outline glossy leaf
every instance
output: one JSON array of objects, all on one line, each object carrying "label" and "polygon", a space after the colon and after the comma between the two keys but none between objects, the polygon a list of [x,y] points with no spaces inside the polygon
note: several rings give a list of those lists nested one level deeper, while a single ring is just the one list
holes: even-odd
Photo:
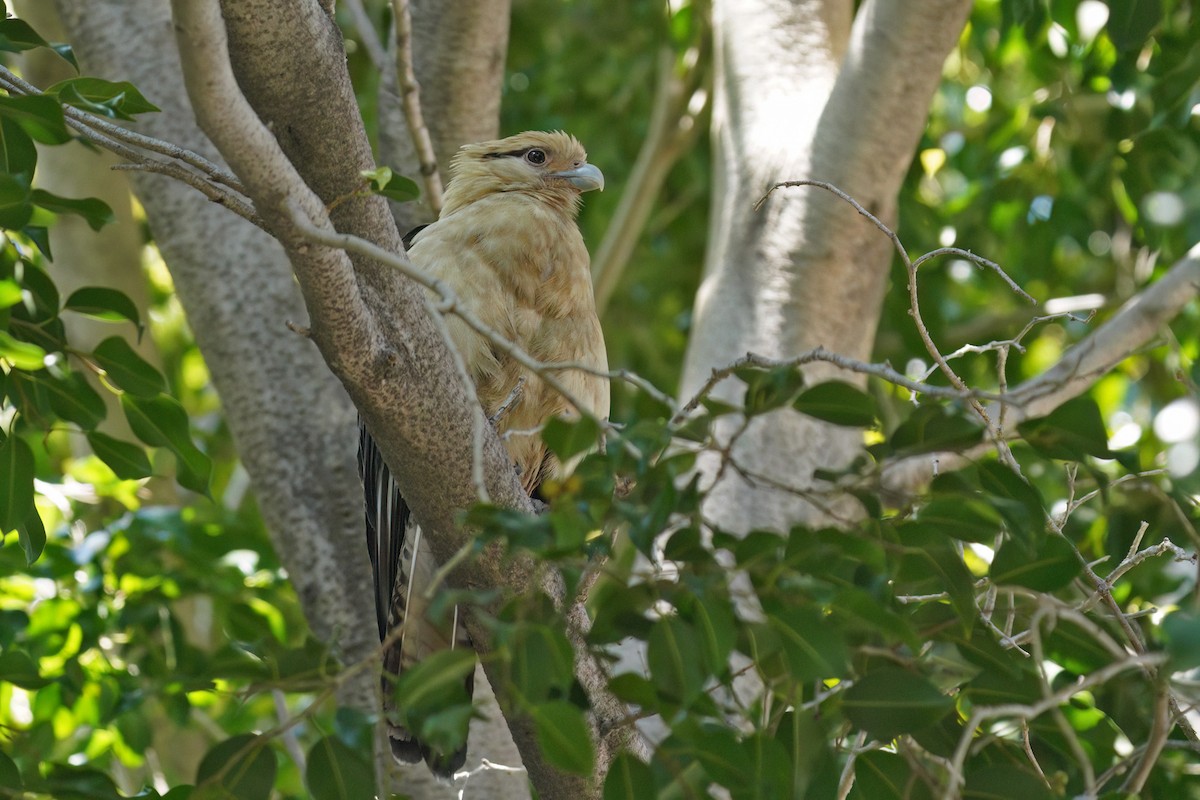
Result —
[{"label": "glossy leaf", "polygon": [[944,450],[957,452],[981,441],[984,433],[982,426],[973,418],[962,411],[927,402],[917,407],[908,418],[901,423],[892,435],[888,445],[896,452],[907,455]]},{"label": "glossy leaf", "polygon": [[131,322],[141,331],[143,327],[137,307],[129,297],[120,291],[104,287],[82,287],[70,294],[63,309],[110,321],[126,320]]},{"label": "glossy leaf", "polygon": [[32,139],[16,121],[6,117],[0,117],[0,173],[32,175],[37,163],[37,151]]},{"label": "glossy leaf", "polygon": [[1019,433],[1030,445],[1049,458],[1080,461],[1087,455],[1108,459],[1113,456],[1108,447],[1108,436],[1096,401],[1089,396],[1083,395],[1067,401],[1044,417],[1024,421],[1018,427]]},{"label": "glossy leaf", "polygon": [[803,375],[797,367],[782,366],[769,369],[745,367],[734,372],[745,384],[743,407],[747,415],[754,415],[767,412],[786,405],[794,400],[804,385]]},{"label": "glossy leaf", "polygon": [[49,376],[42,372],[38,381],[45,387],[51,408],[62,419],[73,423],[86,430],[94,428],[106,417],[107,411],[103,398],[94,390],[81,373],[72,372],[63,377]]},{"label": "glossy leaf", "polygon": [[93,357],[98,365],[104,370],[109,381],[124,391],[143,398],[154,398],[166,389],[165,382],[160,372],[140,356],[123,337],[111,337],[98,344],[93,353]]},{"label": "glossy leaf", "polygon": [[0,532],[11,531],[24,521],[26,517],[33,509],[34,458],[30,446],[18,435],[9,435],[0,445]]},{"label": "glossy leaf", "polygon": [[4,172],[0,174],[0,229],[19,230],[29,223],[33,213],[32,192],[29,182],[29,174],[12,174]]},{"label": "glossy leaf", "polygon": [[61,102],[100,116],[131,121],[135,114],[160,111],[158,107],[148,101],[135,86],[127,82],[113,82],[93,77],[78,77],[57,83],[46,89],[45,94],[57,97]]},{"label": "glossy leaf", "polygon": [[8,52],[21,52],[39,47],[48,47],[49,43],[38,34],[26,21],[16,18],[0,19],[0,50]]},{"label": "glossy leaf", "polygon": [[793,404],[794,408],[804,414],[838,425],[853,427],[871,427],[876,424],[877,408],[873,398],[853,385],[838,381],[828,381],[802,391]]},{"label": "glossy leaf", "polygon": [[990,573],[993,581],[1003,584],[1014,584],[1041,591],[1052,591],[1064,587],[1078,575],[1081,569],[1078,558],[1070,544],[1059,535],[1047,535],[1038,546],[1032,557],[1026,549],[1013,542],[1005,542],[993,557]]},{"label": "glossy leaf", "polygon": [[207,494],[211,463],[208,457],[194,445],[190,437],[188,417],[177,401],[164,394],[148,399],[124,393],[121,398],[121,405],[135,435],[144,442],[152,446],[165,446],[176,455],[179,463],[178,476],[179,483],[185,487],[202,494]]},{"label": "glossy leaf", "polygon": [[370,191],[396,202],[405,202],[417,199],[420,195],[420,188],[414,181],[404,176],[397,174],[389,167],[383,166],[370,170],[363,171],[359,174],[367,180]]},{"label": "glossy leaf", "polygon": [[98,431],[93,431],[88,434],[87,439],[93,451],[113,472],[119,479],[128,480],[149,477],[152,473],[152,467],[144,448],[115,438]]},{"label": "glossy leaf", "polygon": [[0,96],[0,115],[19,124],[24,131],[37,142],[50,145],[63,144],[71,140],[60,105],[54,98],[42,95],[28,96]]},{"label": "glossy leaf", "polygon": [[14,367],[21,370],[32,371],[40,370],[44,365],[46,354],[45,350],[37,345],[28,342],[17,340],[4,330],[0,330],[0,360],[6,361]]},{"label": "glossy leaf", "polygon": [[57,214],[72,214],[82,217],[93,231],[98,231],[106,225],[114,221],[115,217],[110,207],[101,200],[94,198],[73,199],[61,197],[44,190],[34,188],[31,198],[34,204]]},{"label": "glossy leaf", "polygon": [[900,734],[914,731],[937,722],[953,707],[953,700],[935,687],[924,677],[903,669],[889,667],[872,672],[860,679],[847,691],[843,700],[843,711],[853,723],[877,739],[890,740]]},{"label": "glossy leaf", "polygon": [[649,634],[647,659],[651,673],[651,678],[660,694],[687,703],[703,689],[703,654],[694,630],[684,622],[674,617],[657,620]]}]

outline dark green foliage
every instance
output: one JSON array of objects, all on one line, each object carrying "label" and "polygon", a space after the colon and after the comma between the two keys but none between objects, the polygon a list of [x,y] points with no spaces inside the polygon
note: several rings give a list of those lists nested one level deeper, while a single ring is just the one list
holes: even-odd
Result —
[{"label": "dark green foliage", "polygon": [[[741,368],[734,402],[705,398],[695,415],[672,425],[660,400],[620,385],[603,454],[596,420],[550,421],[543,436],[560,459],[586,454],[570,479],[545,486],[551,510],[536,517],[480,505],[465,516],[487,557],[528,558],[560,572],[571,594],[584,589],[592,625],[585,642],[603,660],[622,639],[641,643],[645,669],[616,669],[608,687],[639,716],[658,715],[665,735],[647,763],[621,754],[602,783],[605,800],[704,796],[718,783],[734,798],[834,798],[849,775],[852,798],[941,798],[954,778],[946,766],[961,756],[963,798],[1083,796],[1090,773],[1101,796],[1119,797],[1131,757],[1152,735],[1151,712],[1171,673],[1200,666],[1193,562],[1197,540],[1200,471],[1164,467],[1184,443],[1153,424],[1170,401],[1197,397],[1200,311],[1189,307],[1163,336],[1074,401],[1009,431],[1012,459],[987,451],[968,466],[940,474],[917,499],[880,492],[877,469],[889,460],[977,448],[988,435],[966,402],[920,398],[873,379],[866,391],[838,381],[807,385],[795,368]],[[170,287],[159,286],[154,316],[105,286],[60,293],[46,266],[53,215],[76,214],[96,229],[113,216],[99,201],[57,197],[33,185],[39,144],[68,142],[62,104],[118,119],[156,109],[131,85],[78,77],[37,98],[0,97],[0,227],[0,533],[0,794],[113,799],[151,785],[150,751],[161,757],[169,798],[357,798],[373,793],[372,717],[333,707],[342,665],[310,633],[251,502],[227,508],[187,494],[175,505],[145,505],[146,480],[173,471],[184,488],[222,498],[236,462],[193,343],[169,317]],[[949,68],[901,198],[901,236],[912,253],[952,241],[994,259],[1039,300],[1096,293],[1106,298],[1095,322],[1059,315],[1035,325],[1007,350],[1007,383],[1034,377],[1200,237],[1197,18],[1189,3],[1110,0],[1106,24],[1090,31],[1074,3],[1038,0],[979,3]],[[568,127],[607,174],[611,191],[588,202],[580,224],[595,251],[645,133],[658,46],[681,51],[704,38],[703,5],[516,2],[503,130]],[[870,454],[834,475],[866,512],[842,528],[731,535],[704,516],[705,488],[690,475],[718,420],[793,411],[864,431]],[[703,142],[678,164],[605,320],[611,360],[667,388],[676,386],[707,234],[708,156]],[[546,596],[458,590],[435,601],[435,614],[472,603],[495,640],[491,658],[510,712],[532,720],[548,763],[584,775],[596,762],[565,623]],[[990,274],[966,263],[932,262],[921,270],[922,316],[942,350],[1013,338],[1034,314]],[[406,724],[441,752],[457,750],[476,711],[461,689],[473,656],[454,650],[407,672],[394,688]],[[1196,757],[1174,727],[1141,796],[1196,799]],[[876,360],[925,362],[897,270],[877,342]],[[952,363],[972,387],[997,392],[996,348],[964,353]],[[113,322],[113,334],[87,353],[71,347],[62,320],[73,313]],[[400,201],[417,196],[418,186],[384,167],[363,176],[371,190]],[[50,46],[21,20],[0,20],[0,51]],[[213,734],[188,768],[171,760],[170,740],[202,728]],[[105,431],[107,394],[116,395],[137,444]],[[161,370],[132,347],[148,328],[164,352]],[[971,721],[981,709],[1041,704],[1043,711]],[[1143,640],[1159,674],[1153,680],[1127,656]],[[307,769],[294,764],[280,736],[297,737]],[[290,729],[286,735],[270,689],[281,692]]]}]

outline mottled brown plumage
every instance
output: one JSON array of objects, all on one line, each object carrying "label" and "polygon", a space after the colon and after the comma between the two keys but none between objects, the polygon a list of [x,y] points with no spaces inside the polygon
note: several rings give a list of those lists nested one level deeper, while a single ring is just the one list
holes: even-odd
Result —
[{"label": "mottled brown plumage", "polygon": [[[580,362],[606,370],[606,352],[593,298],[588,254],[575,221],[582,191],[603,188],[603,175],[586,161],[586,152],[575,138],[565,133],[526,132],[506,139],[464,146],[455,157],[440,219],[411,236],[408,255],[418,268],[450,285],[465,308],[542,363]],[[376,578],[376,603],[381,638],[403,624],[402,638],[385,652],[385,673],[398,674],[437,649],[470,644],[456,618],[441,626],[428,622],[421,583],[427,582],[437,568],[367,432],[361,432],[360,465],[367,501],[368,544]],[[485,412],[491,419],[524,378],[520,391],[496,423],[526,490],[532,493],[546,479],[566,471],[546,449],[536,431],[549,417],[578,413],[566,399],[455,316],[446,317],[453,345],[464,359]],[[392,719],[393,754],[400,760],[413,763],[423,757],[435,772],[447,777],[465,761],[465,749],[453,754],[435,754]],[[607,416],[610,404],[606,380],[577,370],[562,370],[556,376],[575,399],[598,418]],[[385,711],[390,697],[390,680],[385,676]]]}]

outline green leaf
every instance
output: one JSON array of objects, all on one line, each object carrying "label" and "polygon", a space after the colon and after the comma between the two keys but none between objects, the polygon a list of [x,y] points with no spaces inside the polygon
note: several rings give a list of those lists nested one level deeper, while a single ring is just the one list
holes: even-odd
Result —
[{"label": "green leaf", "polygon": [[32,176],[37,163],[37,152],[33,141],[18,123],[8,117],[0,117],[0,172]]},{"label": "green leaf", "polygon": [[1043,539],[1032,558],[1026,548],[1012,541],[1005,542],[994,556],[990,570],[992,580],[1001,584],[1015,584],[1036,590],[1049,592],[1064,587],[1079,574],[1081,566],[1071,544],[1059,535],[1049,535]]},{"label": "green leaf", "polygon": [[50,43],[45,40],[25,21],[17,18],[0,19],[0,51],[15,52],[21,52],[40,47],[46,47],[51,49],[77,69],[78,65],[73,52],[69,45],[58,43]]},{"label": "green leaf", "polygon": [[595,754],[584,714],[579,708],[565,701],[552,701],[547,703],[534,706],[532,711],[542,752],[548,763],[564,771],[587,776],[591,774],[594,764]]},{"label": "green leaf", "polygon": [[375,797],[375,779],[373,766],[369,756],[372,750],[357,751],[349,747],[333,735],[327,735],[318,740],[308,751],[305,778],[313,800],[356,800]]},{"label": "green leaf", "polygon": [[34,661],[27,653],[17,650],[7,650],[0,654],[0,681],[9,683],[27,690],[36,690],[53,683],[53,680],[41,676]]},{"label": "green leaf", "polygon": [[657,694],[653,684],[639,673],[622,673],[611,678],[608,683],[609,689],[615,696],[625,702],[641,706],[648,709],[653,709],[657,707]]},{"label": "green leaf", "polygon": [[745,383],[746,387],[743,403],[745,414],[749,416],[764,413],[791,403],[804,386],[803,376],[798,367],[781,366],[769,369],[746,367],[736,370],[735,375]]},{"label": "green leaf", "polygon": [[48,47],[49,43],[44,39],[25,21],[17,18],[0,19],[0,51],[13,52],[21,52],[40,47]]},{"label": "green leaf", "polygon": [[61,106],[53,97],[41,95],[29,96],[0,96],[0,116],[16,121],[28,135],[38,142],[52,145],[63,144],[71,140],[71,135],[66,126]]},{"label": "green leaf", "polygon": [[0,279],[0,310],[8,308],[22,301],[22,292],[21,288],[15,281],[7,279]]},{"label": "green leaf", "polygon": [[1098,406],[1090,396],[1084,395],[1067,401],[1044,417],[1024,421],[1018,425],[1018,432],[1031,446],[1049,458],[1064,460],[1081,461],[1088,455],[1107,459],[1113,456],[1107,445],[1108,437]]},{"label": "green leaf", "polygon": [[1190,670],[1200,666],[1200,616],[1190,612],[1176,611],[1167,616],[1162,623],[1161,628],[1169,659],[1171,672]]},{"label": "green leaf", "polygon": [[1163,7],[1162,0],[1106,0],[1109,10],[1109,15],[1106,26],[1109,37],[1118,50],[1126,52],[1140,49],[1163,16]]},{"label": "green leaf", "polygon": [[130,321],[137,327],[140,335],[142,328],[138,308],[128,296],[118,290],[102,287],[83,287],[71,293],[64,306],[64,310],[69,310],[107,321]]},{"label": "green leaf", "polygon": [[693,628],[675,617],[666,617],[655,622],[648,637],[647,658],[652,680],[660,695],[673,698],[685,704],[695,698],[703,689],[703,654]]},{"label": "green leaf", "polygon": [[806,681],[843,676],[847,669],[848,656],[844,640],[838,627],[815,610],[802,608],[785,608],[766,615],[770,626],[779,636],[791,676],[798,681]]},{"label": "green leaf", "polygon": [[106,417],[107,410],[103,399],[89,384],[85,377],[80,373],[72,372],[60,378],[43,371],[34,375],[45,388],[51,408],[62,419],[74,423],[84,430],[89,430],[95,427]]},{"label": "green leaf", "polygon": [[[18,767],[12,759],[1,751],[0,753],[0,788],[14,791],[10,793],[14,796],[20,796],[24,787]],[[0,668],[0,675],[3,674],[2,668]]]},{"label": "green leaf", "polygon": [[603,800],[655,800],[657,796],[654,777],[650,767],[629,753],[621,753],[612,763],[606,777],[603,790]]},{"label": "green leaf", "polygon": [[204,756],[197,770],[196,786],[192,796],[198,800],[224,800],[229,797],[238,800],[269,800],[274,786],[277,768],[274,756],[267,745],[267,740],[253,734],[242,734],[223,741],[212,747]]},{"label": "green leaf", "polygon": [[416,199],[420,194],[419,186],[411,179],[397,174],[388,166],[379,166],[372,170],[364,170],[360,172],[360,176],[367,180],[371,192],[397,202],[404,202]]},{"label": "green leaf", "polygon": [[900,668],[889,667],[869,673],[847,690],[842,702],[843,711],[853,724],[879,739],[890,740],[901,734],[917,730],[937,722],[953,707],[953,700],[940,691],[924,677]]},{"label": "green leaf", "polygon": [[984,431],[976,419],[965,414],[962,410],[933,403],[919,405],[908,418],[897,427],[889,443],[894,452],[907,455],[944,450],[955,451],[964,449],[981,441]]},{"label": "green leaf", "polygon": [[936,497],[918,511],[911,525],[921,526],[939,534],[964,541],[992,544],[1001,527],[1001,517],[993,506],[982,498],[955,497]]},{"label": "green leaf", "polygon": [[422,660],[415,666],[404,671],[396,681],[395,696],[398,707],[416,713],[430,713],[437,708],[467,700],[465,681],[475,670],[475,652],[466,648],[440,651]]},{"label": "green leaf", "polygon": [[164,378],[156,368],[140,357],[128,342],[123,337],[110,337],[99,344],[92,353],[96,362],[105,372],[109,380],[122,390],[144,398],[157,397],[166,387]]},{"label": "green leaf", "polygon": [[32,192],[29,182],[30,173],[11,174],[6,172],[0,172],[0,228],[19,230],[28,224],[32,216],[33,208],[31,200]]},{"label": "green leaf", "polygon": [[923,782],[913,779],[912,767],[904,757],[895,754],[877,751],[860,754],[855,761],[854,786],[849,796],[853,800],[921,800],[930,798],[930,793]]},{"label": "green leaf", "polygon": [[135,114],[161,111],[158,107],[148,101],[130,82],[113,82],[93,77],[79,77],[57,83],[46,89],[45,94],[56,97],[62,102],[100,116],[131,121]]},{"label": "green leaf", "polygon": [[574,650],[563,632],[544,625],[526,624],[518,628],[510,645],[512,652],[512,674],[514,683],[522,698],[531,703],[539,703],[548,698],[554,690],[562,691],[568,689],[573,679]]},{"label": "green leaf", "polygon": [[853,427],[871,427],[876,424],[877,408],[873,398],[858,388],[847,383],[838,381],[830,381],[816,385],[803,391],[794,402],[794,408],[804,414],[838,425]]},{"label": "green leaf", "polygon": [[1026,771],[1010,765],[992,765],[968,771],[966,782],[962,795],[963,800],[1052,800],[1060,795],[1050,789],[1043,778]]},{"label": "green leaf", "polygon": [[93,231],[98,231],[108,224],[114,221],[115,217],[110,207],[101,200],[94,198],[71,199],[61,197],[41,189],[33,189],[32,194],[32,203],[57,214],[74,214],[82,217]]},{"label": "green leaf", "polygon": [[187,414],[175,399],[163,394],[147,399],[127,393],[121,396],[121,405],[135,435],[144,442],[152,446],[166,446],[178,459],[178,480],[181,485],[196,492],[207,495],[212,461],[191,441]]},{"label": "green leaf", "polygon": [[42,369],[45,364],[46,353],[44,349],[32,343],[17,340],[4,330],[0,330],[0,359],[8,362],[17,369],[33,372]]},{"label": "green leaf", "polygon": [[98,431],[88,432],[87,439],[93,451],[113,472],[119,479],[130,480],[148,477],[152,474],[152,466],[144,449],[134,444],[122,441]]},{"label": "green leaf", "polygon": [[0,445],[0,532],[11,531],[23,522],[33,509],[34,493],[34,460],[32,451],[28,445],[19,435],[9,435]]},{"label": "green leaf", "polygon": [[571,457],[596,447],[600,434],[600,427],[594,419],[584,417],[574,420],[569,420],[559,417],[552,417],[543,425],[542,440],[562,461],[568,461]]},{"label": "green leaf", "polygon": [[19,541],[26,556],[27,564],[32,564],[39,559],[44,549],[47,539],[44,525],[35,505],[26,515],[24,519],[17,527]]},{"label": "green leaf", "polygon": [[997,461],[987,461],[980,465],[979,474],[981,488],[991,495],[992,504],[1006,522],[1010,535],[1024,546],[1032,550],[1035,541],[1045,530],[1046,513],[1043,498],[1038,490],[1010,469]]}]

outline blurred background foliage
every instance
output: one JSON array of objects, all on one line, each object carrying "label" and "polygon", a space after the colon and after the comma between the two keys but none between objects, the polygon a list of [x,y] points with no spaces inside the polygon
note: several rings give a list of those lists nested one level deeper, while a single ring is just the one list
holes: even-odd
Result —
[{"label": "blurred background foliage", "polygon": [[[270,729],[289,713],[305,713],[282,737],[287,747],[305,750],[309,764],[362,746],[369,722],[326,701],[336,661],[310,638],[289,583],[269,545],[204,367],[148,233],[143,265],[154,292],[147,333],[158,343],[167,387],[189,413],[192,440],[213,463],[207,497],[162,479],[121,480],[105,462],[79,447],[80,434],[62,422],[43,435],[14,414],[19,402],[5,400],[0,427],[37,444],[38,509],[46,533],[44,553],[31,565],[15,532],[0,547],[0,742],[0,794],[17,795],[16,768],[28,789],[58,797],[101,797],[194,781],[200,754],[233,733]],[[924,317],[942,351],[1013,338],[1035,315],[1055,315],[1030,329],[1007,361],[1010,384],[1034,376],[1200,239],[1200,15],[1188,0],[979,0],[946,71],[901,197],[899,234],[912,254],[954,244],[996,261],[1041,304],[1032,309],[990,274],[956,258],[933,262],[920,274]],[[606,193],[588,198],[580,224],[593,251],[601,241],[647,130],[659,48],[672,47],[680,64],[708,30],[708,8],[698,1],[515,0],[501,131],[566,128],[580,138],[607,177]],[[1194,303],[1170,325],[1169,333],[1099,382],[1092,392],[1114,449],[1124,451],[1144,469],[1164,469],[1162,480],[1108,486],[1124,469],[1111,459],[1090,460],[1080,474],[1106,491],[1103,500],[1073,513],[1066,531],[1088,557],[1125,553],[1143,520],[1153,521],[1144,547],[1165,537],[1194,552],[1200,475],[1200,309]],[[672,170],[604,320],[611,364],[633,370],[669,392],[676,391],[707,239],[710,152],[703,134]],[[1113,687],[1070,709],[1090,748],[1143,737],[1145,695]],[[903,268],[896,262],[875,355],[916,376],[928,368],[908,313]],[[240,752],[245,768],[238,797],[331,796],[303,776],[299,758],[261,759],[254,739]],[[1132,572],[1117,592],[1124,607],[1190,607],[1195,565]],[[1051,511],[1063,511],[1073,488],[1059,462],[1023,445],[1017,455]],[[838,546],[817,535],[779,555],[802,568],[854,573]],[[1182,749],[1163,756],[1178,763],[1150,785],[1155,797],[1198,797]],[[898,391],[873,384],[883,442],[913,413]],[[624,422],[661,418],[663,408],[622,386],[615,388],[614,418]],[[995,352],[964,354],[959,373],[982,389],[995,386]],[[348,24],[352,66],[372,126],[376,82]],[[738,553],[754,580],[768,583],[772,546],[759,541]],[[668,587],[659,586],[626,605],[635,611],[666,595],[690,625],[700,612]],[[875,771],[855,789],[861,797],[899,768],[887,753],[863,757]],[[6,263],[42,263],[34,242],[13,233]],[[1062,636],[1048,644],[1064,663],[1086,662],[1087,648]],[[793,714],[790,730],[825,737],[823,722]],[[697,597],[728,590],[698,566]],[[151,450],[155,475],[171,474],[171,447]],[[814,786],[831,788],[823,751],[813,757]],[[893,625],[885,639],[908,641],[920,617]],[[687,536],[675,534],[673,555],[687,563],[694,550]],[[823,655],[836,667],[847,656],[834,641]],[[375,0],[367,8],[384,27],[388,4]],[[648,454],[665,444],[636,427]],[[859,556],[873,565],[884,558],[865,543]],[[962,645],[993,655],[975,632]],[[672,633],[664,622],[647,636],[660,643]],[[942,484],[943,498],[962,498],[963,487]],[[686,512],[690,500],[666,490],[667,499]],[[716,747],[741,747],[706,728]],[[648,699],[643,686],[626,686],[630,699]],[[588,520],[562,521],[562,531],[585,527]],[[939,754],[936,730],[921,745]],[[630,776],[645,777],[637,764],[621,763]],[[688,687],[700,679],[691,673],[674,676]],[[878,719],[862,724],[886,735]]]}]

